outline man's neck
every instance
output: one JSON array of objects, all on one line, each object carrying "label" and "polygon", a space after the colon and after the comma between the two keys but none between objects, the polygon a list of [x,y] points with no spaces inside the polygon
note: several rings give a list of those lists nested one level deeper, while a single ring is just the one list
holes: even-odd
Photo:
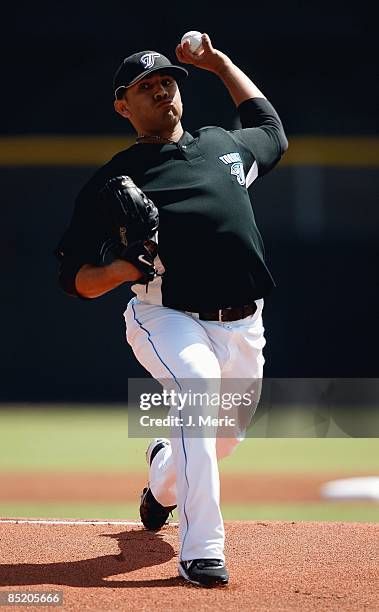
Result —
[{"label": "man's neck", "polygon": [[153,141],[160,142],[158,141],[178,142],[183,135],[184,131],[180,123],[178,123],[173,130],[158,131],[146,130],[139,130],[138,133],[137,140],[142,141],[148,141],[150,136],[152,142]]}]

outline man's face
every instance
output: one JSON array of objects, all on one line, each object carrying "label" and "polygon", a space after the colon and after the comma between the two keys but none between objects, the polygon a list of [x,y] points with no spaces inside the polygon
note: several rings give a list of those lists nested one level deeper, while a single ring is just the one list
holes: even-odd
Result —
[{"label": "man's face", "polygon": [[123,99],[115,101],[115,110],[124,117],[128,118],[138,133],[160,133],[174,128],[181,119],[183,108],[180,93],[176,82],[172,76],[158,73],[154,73],[138,82],[126,90]]}]

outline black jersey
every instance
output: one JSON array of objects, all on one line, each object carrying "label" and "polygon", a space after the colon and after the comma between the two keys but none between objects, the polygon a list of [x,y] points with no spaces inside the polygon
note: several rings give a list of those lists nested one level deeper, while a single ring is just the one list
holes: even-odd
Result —
[{"label": "black jersey", "polygon": [[[75,275],[83,264],[104,265],[105,244],[109,236],[107,232],[107,215],[98,196],[99,190],[111,176],[129,175],[156,205],[160,214],[159,241],[159,257],[164,269],[163,275],[148,286],[148,291],[143,287],[143,299],[174,308],[191,311],[208,310],[248,304],[268,294],[275,283],[265,263],[263,244],[255,220],[248,188],[254,180],[274,167],[287,147],[287,142],[280,119],[271,104],[261,97],[244,101],[239,107],[242,129],[229,131],[216,127],[204,127],[192,134],[185,132],[179,141],[173,144],[136,144],[116,155],[92,177],[79,194],[71,223],[56,251],[61,261],[61,284],[68,293],[75,295]],[[142,285],[134,285],[137,295]]]}]

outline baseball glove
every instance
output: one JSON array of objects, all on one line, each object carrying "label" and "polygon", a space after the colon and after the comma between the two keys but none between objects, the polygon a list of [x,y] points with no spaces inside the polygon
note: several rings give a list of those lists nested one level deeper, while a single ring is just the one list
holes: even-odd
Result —
[{"label": "baseball glove", "polygon": [[154,279],[157,273],[154,264],[154,259],[157,254],[157,245],[153,239],[158,229],[159,223],[159,215],[158,210],[154,204],[135,184],[129,176],[117,176],[108,180],[100,193],[100,197],[106,203],[106,209],[110,219],[111,235],[107,251],[111,251],[113,257],[123,259],[130,262],[142,273],[142,277],[136,282],[143,284],[147,284]]}]

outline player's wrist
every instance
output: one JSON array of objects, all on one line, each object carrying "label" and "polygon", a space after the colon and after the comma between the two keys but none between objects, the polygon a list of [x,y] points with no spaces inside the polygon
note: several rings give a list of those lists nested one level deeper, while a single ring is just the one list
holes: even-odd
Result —
[{"label": "player's wrist", "polygon": [[212,67],[211,71],[221,78],[231,70],[233,66],[233,62],[228,56],[221,52],[217,51],[217,57],[214,62],[214,66]]}]

